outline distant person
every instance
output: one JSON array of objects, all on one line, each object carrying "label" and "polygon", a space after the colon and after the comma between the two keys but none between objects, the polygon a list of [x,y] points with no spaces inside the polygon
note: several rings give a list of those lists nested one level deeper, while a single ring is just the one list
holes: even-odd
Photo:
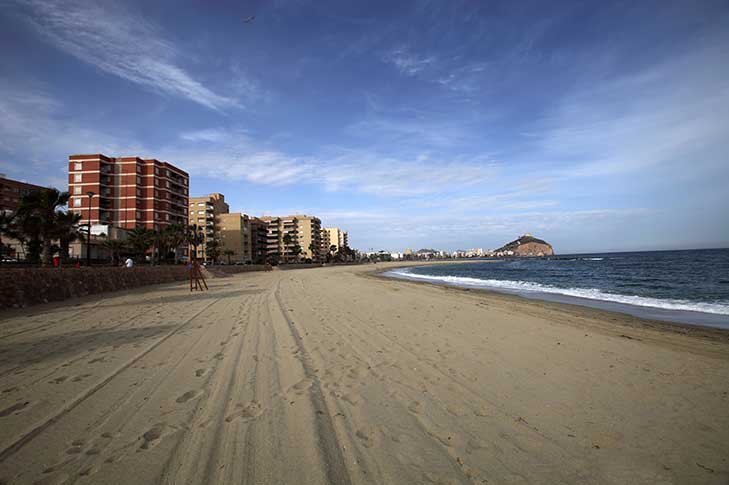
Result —
[{"label": "distant person", "polygon": [[133,268],[134,264],[134,262],[132,258],[130,257],[126,259],[125,263],[125,267],[128,268]]}]

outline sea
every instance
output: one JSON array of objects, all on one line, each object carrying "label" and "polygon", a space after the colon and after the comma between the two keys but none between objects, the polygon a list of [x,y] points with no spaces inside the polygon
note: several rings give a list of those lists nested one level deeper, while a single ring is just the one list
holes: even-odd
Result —
[{"label": "sea", "polygon": [[461,263],[400,268],[386,272],[387,276],[467,288],[483,289],[519,295],[523,297],[581,305],[628,314],[643,318],[729,329],[729,248],[693,250],[608,253],[563,255],[541,258],[483,259]]}]

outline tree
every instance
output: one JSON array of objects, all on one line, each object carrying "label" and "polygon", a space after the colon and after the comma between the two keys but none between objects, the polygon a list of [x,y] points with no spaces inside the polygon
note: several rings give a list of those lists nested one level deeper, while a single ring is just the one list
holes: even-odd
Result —
[{"label": "tree", "polygon": [[292,247],[291,252],[292,253],[294,257],[296,262],[300,261],[299,260],[299,257],[302,252],[302,248],[301,247],[298,243],[298,241],[296,241]]},{"label": "tree", "polygon": [[17,213],[23,223],[19,228],[32,243],[40,242],[40,260],[43,265],[51,264],[52,253],[51,249],[58,221],[59,208],[66,205],[70,196],[68,192],[61,192],[54,188],[50,188],[29,193],[21,199]]},{"label": "tree", "polygon": [[227,262],[229,266],[231,263],[231,255],[232,257],[235,253],[236,252],[230,249],[226,249],[224,252],[224,255],[227,256]]},{"label": "tree", "polygon": [[284,259],[285,263],[288,263],[289,246],[293,243],[294,239],[294,237],[291,233],[287,233],[283,236],[284,250]]},{"label": "tree", "polygon": [[312,241],[309,246],[308,248],[311,254],[311,258],[313,262],[314,261],[318,260],[317,249],[318,247],[316,243]]},{"label": "tree", "polygon": [[134,252],[137,255],[143,259],[150,248],[154,244],[156,236],[155,231],[139,226],[129,231],[127,235],[127,240],[130,247]]},{"label": "tree", "polygon": [[70,212],[61,212],[57,214],[55,227],[53,232],[55,237],[59,240],[60,257],[62,263],[67,263],[69,258],[69,248],[71,243],[78,239],[81,239],[84,235],[79,228],[79,223],[82,217],[81,214]]},{"label": "tree", "polygon": [[0,263],[2,262],[3,256],[5,252],[5,246],[2,240],[2,236],[11,236],[13,232],[13,227],[15,215],[10,213],[0,211]]},{"label": "tree", "polygon": [[111,264],[114,265],[118,264],[118,258],[128,249],[127,241],[119,239],[111,239],[102,234],[102,246],[110,250],[111,256]]},{"label": "tree", "polygon": [[221,248],[220,241],[216,238],[212,237],[208,239],[206,245],[206,256],[214,262],[218,262],[221,254]]},{"label": "tree", "polygon": [[196,224],[188,226],[185,232],[185,239],[189,244],[193,246],[193,251],[195,255],[195,258],[197,258],[197,247],[203,243],[205,235],[203,228],[202,228]]},{"label": "tree", "polygon": [[179,224],[172,224],[167,226],[162,230],[161,237],[161,244],[164,254],[163,259],[165,260],[169,259],[169,254],[174,251],[174,262],[177,263],[177,250],[186,240],[186,226]]}]

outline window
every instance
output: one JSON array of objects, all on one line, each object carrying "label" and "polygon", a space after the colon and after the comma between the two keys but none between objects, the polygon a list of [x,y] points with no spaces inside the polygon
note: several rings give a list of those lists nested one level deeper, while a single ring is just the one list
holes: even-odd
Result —
[{"label": "window", "polygon": [[74,174],[74,182],[82,182],[82,175],[80,174]]},{"label": "window", "polygon": [[75,162],[74,165],[74,170],[78,171],[82,170],[83,167],[82,162]]},{"label": "window", "polygon": [[139,165],[137,165],[136,169],[137,173],[142,173],[142,167]]},{"label": "window", "polygon": [[73,206],[76,207],[81,207],[82,198],[74,198]]},{"label": "window", "polygon": [[165,218],[168,222],[170,220],[170,216],[171,215],[167,214],[166,213]]},{"label": "window", "polygon": [[170,182],[168,181],[166,181],[166,187],[169,188],[170,186]]},{"label": "window", "polygon": [[137,188],[136,190],[136,194],[137,196],[141,196],[142,194],[142,192],[140,188]]},{"label": "window", "polygon": [[136,183],[139,185],[141,185],[141,178],[142,177],[138,176],[136,178]]},{"label": "window", "polygon": [[159,173],[159,168],[157,167],[155,167],[155,174],[158,174],[159,175],[160,171]]},{"label": "window", "polygon": [[74,194],[81,194],[81,189],[83,189],[79,186],[75,186],[74,189]]},{"label": "window", "polygon": [[136,219],[140,220],[141,218],[142,220],[142,213],[139,211],[137,211],[136,214]]}]

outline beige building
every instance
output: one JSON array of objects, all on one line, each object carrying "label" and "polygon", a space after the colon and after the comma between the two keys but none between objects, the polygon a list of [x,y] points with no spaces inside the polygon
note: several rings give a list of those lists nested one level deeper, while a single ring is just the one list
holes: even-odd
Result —
[{"label": "beige building", "polygon": [[267,216],[259,218],[267,224],[267,256],[269,260],[276,259],[282,262],[294,262],[309,259],[313,261],[320,261],[322,257],[321,248],[321,221],[316,217],[299,214],[281,217]]},{"label": "beige building", "polygon": [[322,254],[325,254],[331,251],[331,246],[335,246],[334,252],[338,252],[340,247],[348,247],[348,233],[338,228],[323,228],[321,231],[321,242]]},{"label": "beige building", "polygon": [[[209,261],[208,250],[210,241],[216,240],[220,243],[219,224],[219,219],[221,215],[229,213],[229,207],[225,200],[223,195],[218,193],[214,193],[207,196],[201,197],[189,197],[189,224],[204,228],[204,239],[202,244],[197,247],[197,254],[193,254],[194,249],[190,245],[190,257],[205,261]],[[222,259],[222,249],[220,253]]]},{"label": "beige building", "polygon": [[259,219],[240,213],[229,213],[218,215],[218,227],[220,238],[222,261],[233,263],[254,264],[265,264],[267,237],[267,224]]}]

